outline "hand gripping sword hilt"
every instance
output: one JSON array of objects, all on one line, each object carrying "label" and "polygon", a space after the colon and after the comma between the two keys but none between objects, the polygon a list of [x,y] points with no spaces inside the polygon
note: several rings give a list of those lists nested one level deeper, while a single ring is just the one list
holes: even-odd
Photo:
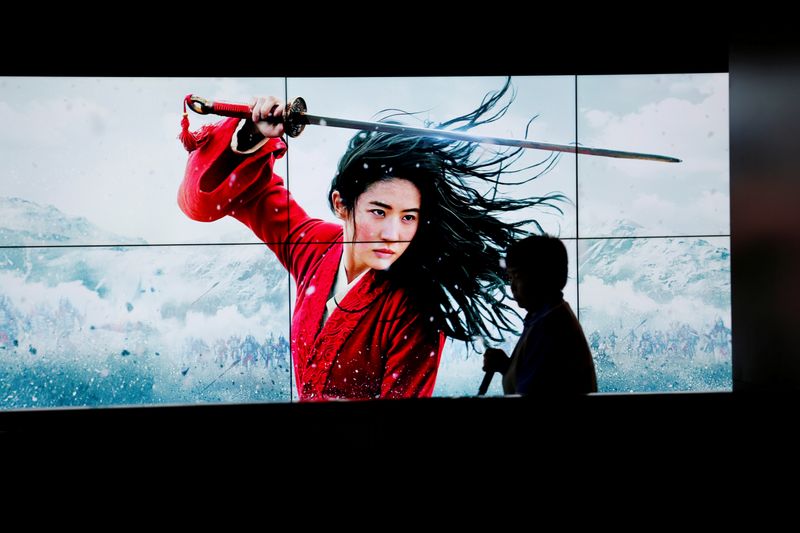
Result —
[{"label": "hand gripping sword hilt", "polygon": [[[191,94],[186,100],[186,105],[193,111],[199,114],[210,114],[247,119],[251,117],[252,109],[246,105],[211,101]],[[287,103],[283,117],[274,121],[284,123],[284,131],[290,137],[296,137],[300,135],[308,123],[305,117],[307,105],[303,97],[296,97]]]}]

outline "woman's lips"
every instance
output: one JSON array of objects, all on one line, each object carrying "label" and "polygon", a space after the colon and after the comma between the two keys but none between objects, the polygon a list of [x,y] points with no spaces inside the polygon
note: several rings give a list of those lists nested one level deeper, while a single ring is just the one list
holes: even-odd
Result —
[{"label": "woman's lips", "polygon": [[373,250],[375,254],[382,258],[387,258],[391,257],[396,254],[393,250],[385,248],[381,248],[383,249],[375,249]]}]

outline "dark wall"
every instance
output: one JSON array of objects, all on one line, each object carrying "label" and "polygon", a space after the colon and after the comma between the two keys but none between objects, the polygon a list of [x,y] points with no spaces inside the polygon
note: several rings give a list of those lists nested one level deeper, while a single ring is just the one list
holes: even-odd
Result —
[{"label": "dark wall", "polygon": [[731,140],[732,310],[734,390],[794,390],[800,387],[800,259],[800,119],[800,47],[796,43],[759,42],[733,42],[730,57]]}]

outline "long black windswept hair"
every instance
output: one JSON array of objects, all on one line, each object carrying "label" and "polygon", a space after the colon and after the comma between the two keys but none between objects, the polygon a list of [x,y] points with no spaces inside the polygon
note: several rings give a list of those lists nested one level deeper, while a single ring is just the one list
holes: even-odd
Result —
[{"label": "long black windswept hair", "polygon": [[[531,223],[543,234],[541,226],[533,217],[508,223],[498,218],[502,213],[538,208],[550,208],[563,213],[557,204],[568,199],[561,193],[552,193],[542,197],[508,198],[496,195],[498,185],[522,185],[549,171],[557,161],[559,154],[553,154],[532,165],[514,168],[524,149],[478,150],[479,144],[431,137],[412,137],[395,134],[361,131],[354,136],[340,161],[328,195],[332,210],[331,192],[338,190],[344,204],[352,213],[357,199],[372,183],[397,178],[408,180],[419,189],[421,196],[420,221],[416,235],[403,255],[386,271],[376,272],[376,282],[388,282],[392,288],[402,288],[419,311],[429,316],[436,327],[452,338],[472,342],[478,337],[502,342],[504,332],[516,333],[512,320],[517,313],[503,301],[507,298],[505,270],[501,262],[502,255],[512,243],[532,233],[521,228]],[[499,103],[511,86],[509,77],[501,90],[486,95],[480,106],[472,112],[439,124],[437,128],[463,131],[498,120],[506,113],[514,99],[513,91],[506,103]],[[504,176],[530,171],[531,176],[515,181],[503,181]],[[406,112],[396,112],[381,119],[387,121],[397,115],[414,115]]]}]

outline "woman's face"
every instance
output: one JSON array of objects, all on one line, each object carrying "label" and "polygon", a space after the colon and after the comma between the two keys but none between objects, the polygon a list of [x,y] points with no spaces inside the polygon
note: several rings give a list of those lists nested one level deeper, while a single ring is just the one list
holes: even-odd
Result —
[{"label": "woman's face", "polygon": [[421,198],[420,192],[414,184],[407,180],[399,178],[394,178],[373,183],[357,198],[352,213],[343,206],[338,191],[333,191],[333,201],[338,218],[344,219],[345,262],[349,277],[355,277],[368,268],[379,270],[386,270],[405,252],[416,233],[419,225]]}]

